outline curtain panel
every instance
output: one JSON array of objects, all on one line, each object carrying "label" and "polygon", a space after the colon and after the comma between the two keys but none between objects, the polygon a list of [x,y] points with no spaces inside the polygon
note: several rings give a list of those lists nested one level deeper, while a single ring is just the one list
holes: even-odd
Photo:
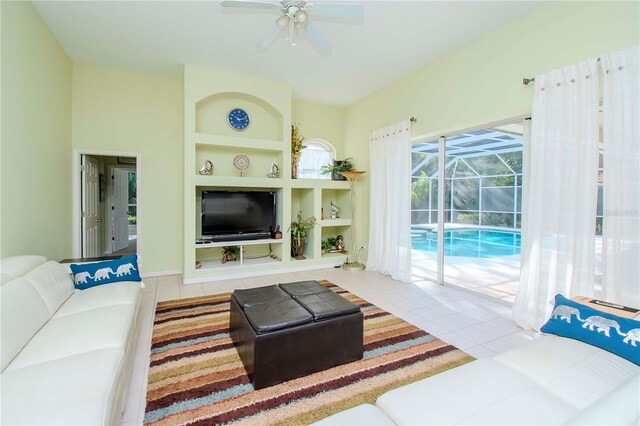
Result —
[{"label": "curtain panel", "polygon": [[522,224],[522,262],[520,283],[513,307],[513,318],[520,327],[538,329],[550,315],[555,294],[560,293],[568,297],[579,294],[593,296],[597,189],[598,139],[599,135],[598,116],[599,102],[597,61],[592,59],[535,77],[535,88],[532,113],[529,155],[524,172],[525,187],[523,201],[526,208]]},{"label": "curtain panel", "polygon": [[367,269],[389,275],[394,279],[406,282],[411,282],[411,238],[410,231],[411,223],[410,202],[411,180],[411,122],[407,120],[391,126],[370,131],[370,218]]},{"label": "curtain panel", "polygon": [[640,307],[640,107],[640,60],[640,45],[629,49],[600,56],[604,79],[603,90],[603,178],[603,286],[606,300],[635,307]]}]

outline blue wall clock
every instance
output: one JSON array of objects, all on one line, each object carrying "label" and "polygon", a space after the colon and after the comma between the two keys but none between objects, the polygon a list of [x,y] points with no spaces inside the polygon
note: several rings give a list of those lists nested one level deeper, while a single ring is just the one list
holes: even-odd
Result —
[{"label": "blue wall clock", "polygon": [[245,130],[249,125],[250,121],[249,116],[246,111],[240,108],[235,108],[228,113],[228,123],[234,130],[239,131]]}]

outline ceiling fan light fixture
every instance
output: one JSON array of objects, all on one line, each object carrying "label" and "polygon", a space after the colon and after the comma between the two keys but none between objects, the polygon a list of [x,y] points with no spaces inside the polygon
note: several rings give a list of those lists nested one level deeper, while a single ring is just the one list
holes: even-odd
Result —
[{"label": "ceiling fan light fixture", "polygon": [[281,30],[284,30],[288,28],[290,21],[290,19],[288,15],[283,15],[277,19],[276,22],[278,26]]},{"label": "ceiling fan light fixture", "polygon": [[304,26],[307,24],[308,20],[308,15],[304,10],[300,10],[295,13],[295,18],[296,24],[301,24],[299,25]]}]

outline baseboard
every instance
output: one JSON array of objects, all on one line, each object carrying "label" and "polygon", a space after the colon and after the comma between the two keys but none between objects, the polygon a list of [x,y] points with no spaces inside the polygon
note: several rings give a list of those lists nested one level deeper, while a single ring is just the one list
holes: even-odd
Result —
[{"label": "baseboard", "polygon": [[195,284],[233,279],[248,278],[265,275],[287,274],[288,273],[305,271],[323,269],[331,269],[335,267],[335,265],[330,263],[329,264],[311,265],[299,267],[290,267],[266,271],[254,272],[241,272],[233,274],[225,274],[224,276],[195,278],[183,280],[183,285]]},{"label": "baseboard", "polygon": [[183,271],[181,270],[176,270],[161,271],[146,273],[141,274],[142,278],[147,278],[164,276],[171,275],[182,275]]}]

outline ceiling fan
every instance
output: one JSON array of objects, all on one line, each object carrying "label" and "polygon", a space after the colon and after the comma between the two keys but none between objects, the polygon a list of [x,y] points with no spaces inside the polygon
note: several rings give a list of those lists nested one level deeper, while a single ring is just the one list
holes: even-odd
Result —
[{"label": "ceiling fan", "polygon": [[312,45],[321,53],[328,53],[331,49],[331,44],[321,32],[310,18],[314,15],[321,17],[342,20],[360,20],[364,15],[364,11],[361,5],[335,2],[315,2],[296,0],[249,1],[239,0],[222,0],[221,7],[236,7],[279,10],[281,14],[257,43],[257,48],[264,49],[273,43],[280,33],[286,31],[287,39],[294,47],[296,43],[296,36],[298,31],[304,31]]}]

